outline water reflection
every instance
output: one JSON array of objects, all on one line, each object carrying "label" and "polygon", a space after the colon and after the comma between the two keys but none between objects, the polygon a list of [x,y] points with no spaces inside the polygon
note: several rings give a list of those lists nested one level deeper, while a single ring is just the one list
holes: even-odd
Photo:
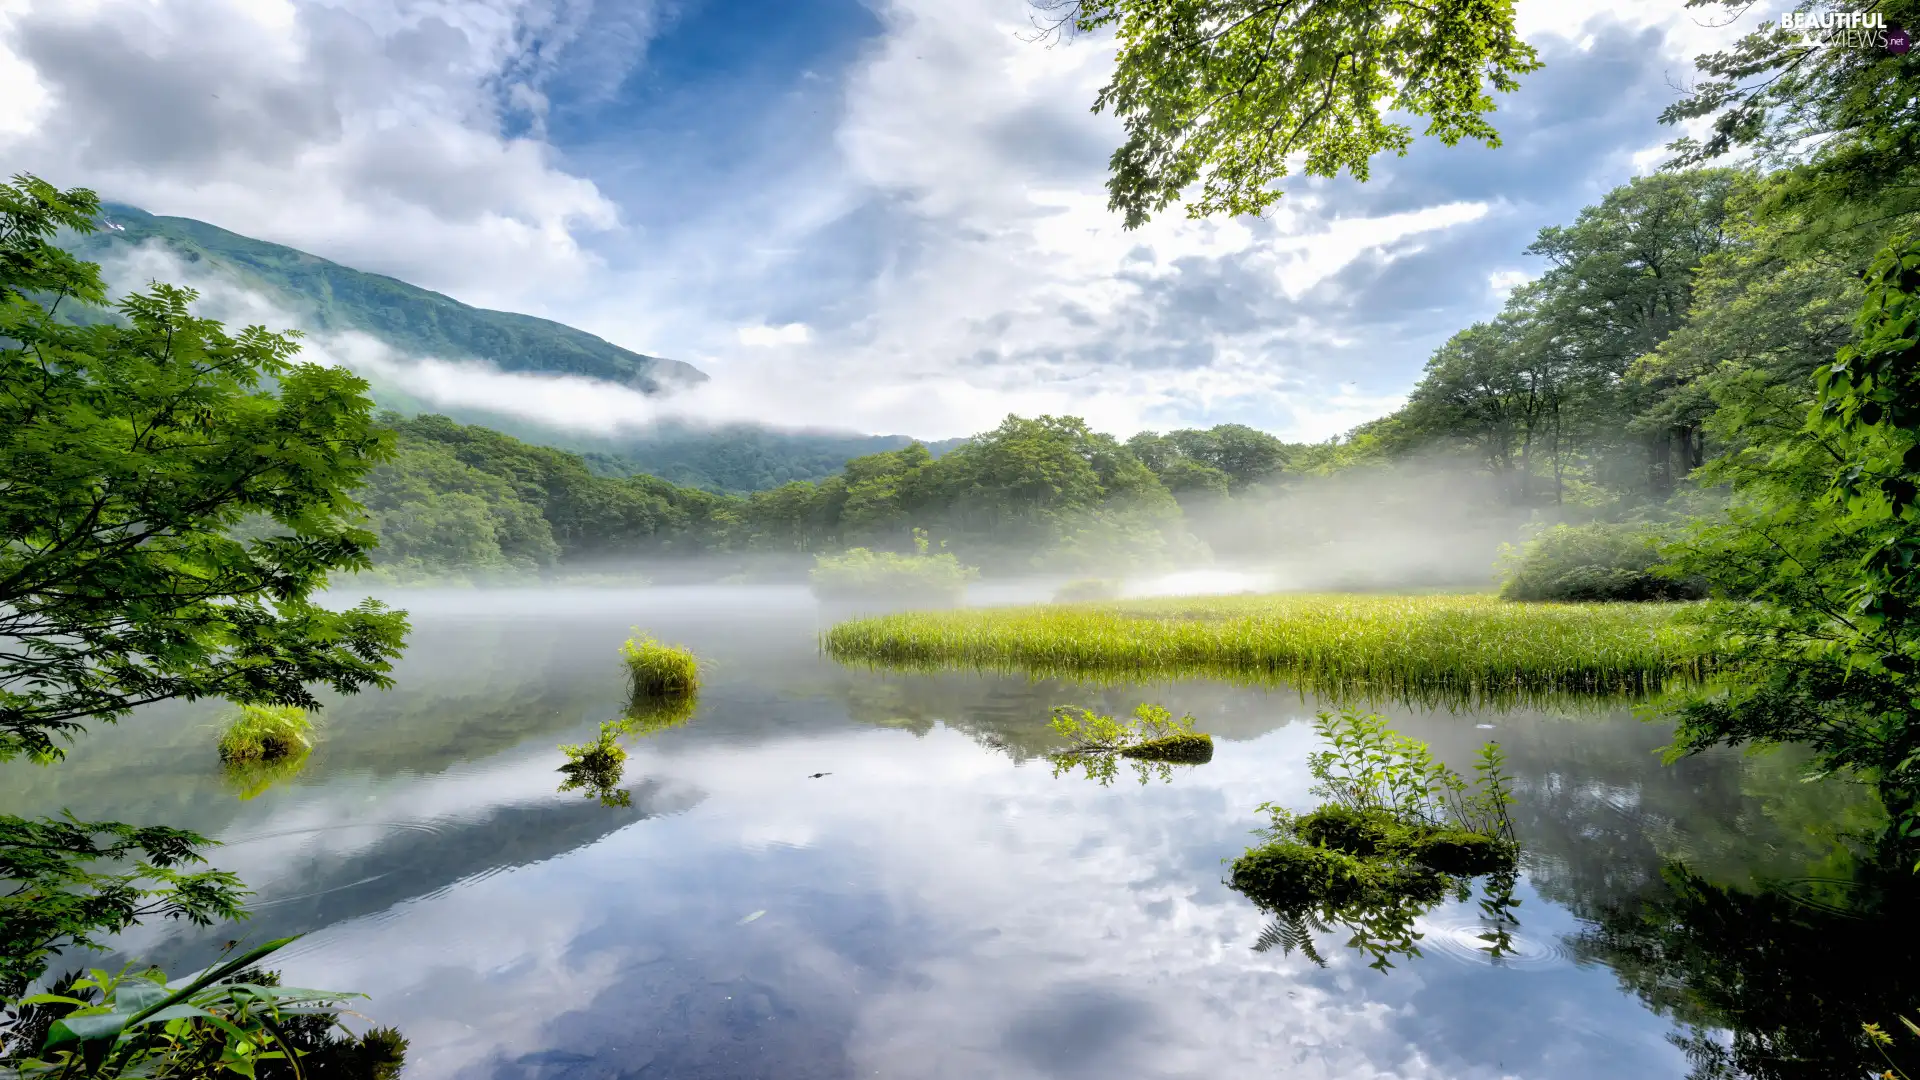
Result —
[{"label": "water reflection", "polygon": [[[241,802],[217,769],[210,712],[152,710],[83,743],[60,770],[0,765],[0,809],[167,822],[222,837],[217,862],[260,890],[249,938],[312,930],[285,958],[290,983],[366,990],[369,1021],[407,1032],[411,1078],[712,1077],[1408,1076],[1709,1077],[1686,1057],[1689,1032],[1737,1049],[1742,1039],[1852,1069],[1860,1018],[1888,1023],[1917,1001],[1908,944],[1896,932],[1905,894],[1872,901],[1800,878],[1857,878],[1853,864],[1831,860],[1837,831],[1872,819],[1872,807],[1831,786],[1797,784],[1792,758],[1712,754],[1663,768],[1654,753],[1666,734],[1622,709],[1468,711],[1379,706],[1399,729],[1461,766],[1488,737],[1501,741],[1514,781],[1513,829],[1524,853],[1509,883],[1485,878],[1465,902],[1449,891],[1411,920],[1423,953],[1380,974],[1355,950],[1317,947],[1326,963],[1248,947],[1271,920],[1223,882],[1224,863],[1246,850],[1263,801],[1312,810],[1313,701],[1290,691],[1201,680],[1104,686],[973,673],[911,675],[843,669],[818,655],[818,611],[803,591],[647,589],[405,598],[418,630],[393,692],[330,703],[326,738],[302,771]],[[693,722],[644,722],[645,737],[622,736],[624,807],[558,791],[556,743],[586,744],[628,705],[617,649],[636,623],[710,659]],[[1165,785],[1056,782],[1044,758],[1063,744],[1046,722],[1058,704],[1123,716],[1142,700],[1162,703],[1215,737],[1213,760]],[[162,926],[125,944],[177,971],[205,962],[227,937]],[[1816,1070],[1768,1072],[1756,1051],[1725,1066],[1755,1076],[1813,1076]],[[1885,959],[1856,989],[1833,983],[1863,957]],[[1760,999],[1775,977],[1807,1019]],[[1865,906],[1880,914],[1845,920],[1820,906]],[[1707,884],[1682,888],[1667,868],[1678,862]]]}]

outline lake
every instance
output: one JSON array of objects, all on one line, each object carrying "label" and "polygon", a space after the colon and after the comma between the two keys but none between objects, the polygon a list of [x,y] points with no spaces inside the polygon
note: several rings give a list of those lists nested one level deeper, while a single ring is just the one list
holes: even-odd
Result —
[{"label": "lake", "polygon": [[[1422,953],[1376,971],[1336,933],[1321,935],[1322,968],[1302,954],[1252,948],[1268,919],[1222,881],[1270,802],[1308,809],[1315,702],[1291,691],[1202,681],[1106,688],[978,674],[908,675],[843,668],[818,653],[827,615],[799,588],[667,587],[625,590],[410,592],[394,595],[416,626],[394,690],[329,701],[319,746],[302,772],[245,799],[213,751],[223,705],[155,708],[84,738],[61,767],[3,766],[0,808],[192,827],[225,842],[213,860],[256,888],[248,939],[307,933],[273,960],[289,984],[369,993],[359,1011],[408,1035],[410,1078],[991,1077],[1683,1077],[1733,1039],[1704,981],[1755,941],[1827,941],[1788,962],[1776,986],[1837,984],[1876,931],[1831,900],[1851,888],[1824,864],[1834,829],[1865,814],[1845,787],[1797,784],[1791,755],[1712,754],[1663,767],[1664,727],[1637,719],[1627,704],[1474,714],[1378,705],[1399,727],[1463,769],[1482,740],[1498,739],[1509,754],[1523,857],[1513,955],[1496,961],[1482,951],[1476,902],[1447,900],[1421,919]],[[625,703],[617,648],[634,626],[697,651],[707,679],[691,722],[628,743],[627,807],[558,791],[559,744],[584,742]],[[1143,700],[1191,713],[1218,742],[1213,761],[1140,784],[1124,767],[1111,787],[1051,771],[1047,711],[1071,703],[1123,714]],[[161,925],[127,934],[125,950],[180,972],[207,962],[235,931]],[[1789,1018],[1813,1042],[1852,1039],[1859,1022],[1809,1006]],[[1723,885],[1770,880],[1746,908],[1675,879],[1676,864]]]}]

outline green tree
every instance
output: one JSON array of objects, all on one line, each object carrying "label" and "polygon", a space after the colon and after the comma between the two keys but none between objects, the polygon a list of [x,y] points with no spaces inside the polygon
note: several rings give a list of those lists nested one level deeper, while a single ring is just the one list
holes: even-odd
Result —
[{"label": "green tree", "polygon": [[1394,112],[1427,120],[1425,132],[1451,146],[1468,137],[1497,147],[1499,135],[1486,117],[1496,108],[1490,91],[1513,91],[1520,75],[1539,68],[1535,51],[1515,34],[1513,0],[1163,0],[1035,0],[1051,31],[1084,33],[1114,27],[1120,44],[1115,73],[1096,98],[1094,112],[1112,111],[1125,124],[1126,140],[1110,158],[1110,209],[1124,214],[1126,228],[1136,228],[1198,184],[1201,194],[1188,204],[1188,215],[1259,213],[1281,197],[1274,183],[1290,173],[1289,157],[1303,153],[1306,174],[1331,178],[1344,169],[1364,182],[1373,156],[1388,150],[1403,154],[1414,138],[1412,127],[1385,115]]},{"label": "green tree", "polygon": [[[296,362],[293,338],[251,326],[236,335],[191,314],[192,292],[158,284],[122,299],[109,319],[72,317],[106,301],[99,270],[52,245],[57,230],[90,231],[99,205],[93,193],[20,176],[0,187],[0,632],[0,758],[54,762],[89,720],[115,721],[144,704],[175,698],[318,707],[310,687],[320,683],[344,693],[385,685],[407,629],[404,615],[369,601],[344,612],[322,608],[312,598],[334,571],[366,569],[374,538],[350,494],[391,450],[392,438],[374,422],[365,383],[340,369]],[[53,947],[81,945],[153,914],[204,922],[237,914],[241,891],[229,874],[180,870],[200,860],[205,838],[177,830],[58,818],[35,822],[0,814],[0,995],[15,994]],[[244,521],[270,519],[271,535],[240,538]]]}]

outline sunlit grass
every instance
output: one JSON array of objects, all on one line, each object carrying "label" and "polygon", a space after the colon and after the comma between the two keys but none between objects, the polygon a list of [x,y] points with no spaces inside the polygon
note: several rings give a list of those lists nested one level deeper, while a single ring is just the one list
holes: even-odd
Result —
[{"label": "sunlit grass", "polygon": [[1160,598],[1110,603],[911,612],[855,619],[835,626],[823,636],[824,649],[837,660],[893,667],[969,667],[1050,675],[1135,678],[1213,675],[1242,680],[1284,682],[1333,697],[1352,691],[1427,699],[1490,700],[1563,693],[1642,693],[1703,676],[1711,662],[1676,604],[1512,604],[1487,595],[1287,595]]},{"label": "sunlit grass", "polygon": [[631,697],[634,701],[691,696],[699,687],[698,661],[691,651],[683,647],[664,644],[648,636],[631,638],[622,644],[621,655],[629,671]]},{"label": "sunlit grass", "polygon": [[272,761],[293,756],[304,756],[311,748],[312,721],[303,709],[292,706],[246,705],[228,724],[217,743],[220,760],[231,763],[240,762]]}]

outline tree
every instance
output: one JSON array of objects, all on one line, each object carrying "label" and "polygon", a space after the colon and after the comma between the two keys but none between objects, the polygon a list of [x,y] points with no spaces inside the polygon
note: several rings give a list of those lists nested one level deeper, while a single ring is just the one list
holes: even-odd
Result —
[{"label": "tree", "polygon": [[1201,195],[1187,205],[1189,217],[1262,212],[1281,197],[1272,185],[1289,174],[1289,157],[1303,153],[1306,174],[1333,178],[1343,169],[1364,182],[1374,155],[1390,150],[1403,155],[1413,138],[1411,126],[1383,116],[1389,110],[1426,119],[1425,133],[1451,146],[1468,137],[1498,147],[1499,135],[1485,117],[1496,108],[1490,90],[1511,92],[1519,76],[1540,67],[1534,50],[1515,33],[1513,0],[1114,0],[1035,0],[1050,32],[1091,32],[1114,26],[1120,43],[1115,73],[1096,98],[1094,112],[1111,111],[1125,124],[1126,140],[1110,158],[1110,209],[1124,214],[1126,228],[1137,228],[1199,183]]},{"label": "tree", "polygon": [[[323,683],[343,693],[388,684],[389,661],[401,651],[405,617],[370,601],[341,613],[322,608],[311,599],[332,571],[365,569],[376,537],[360,524],[360,509],[349,495],[390,449],[391,438],[374,425],[365,382],[342,369],[294,361],[293,337],[252,326],[235,336],[190,312],[193,292],[160,284],[119,301],[117,321],[80,326],[62,320],[62,307],[102,304],[106,295],[96,266],[77,261],[49,242],[58,227],[90,231],[98,199],[84,189],[62,192],[30,176],[0,186],[0,487],[0,727],[0,758],[54,759],[86,719],[115,720],[141,705],[176,697],[318,707],[308,686]],[[267,515],[283,534],[241,542],[228,532],[250,515]]]},{"label": "tree", "polygon": [[[0,756],[53,763],[88,720],[117,720],[141,705],[176,698],[319,707],[309,687],[322,683],[344,693],[385,685],[407,629],[404,615],[370,601],[338,613],[313,602],[332,571],[365,569],[375,540],[350,494],[390,451],[393,437],[375,424],[365,382],[340,369],[295,362],[293,337],[252,326],[235,335],[191,313],[192,291],[156,284],[117,303],[110,318],[75,319],[106,301],[98,266],[81,262],[50,243],[59,228],[89,232],[99,203],[93,193],[22,176],[0,186],[0,643]],[[53,947],[85,944],[152,914],[203,922],[238,915],[239,882],[220,871],[183,872],[207,841],[187,831],[57,818],[35,822],[0,814],[0,996],[16,993]],[[274,524],[268,531],[241,527],[262,516]],[[114,873],[88,870],[95,861],[116,865]]]}]

